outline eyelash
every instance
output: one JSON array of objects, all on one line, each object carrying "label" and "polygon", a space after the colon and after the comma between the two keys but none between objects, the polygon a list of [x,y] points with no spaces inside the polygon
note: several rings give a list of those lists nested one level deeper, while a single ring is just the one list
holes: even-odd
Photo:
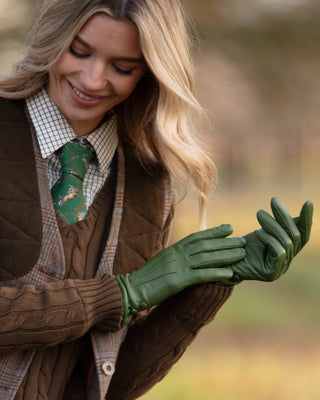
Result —
[{"label": "eyelash", "polygon": [[69,48],[69,52],[74,56],[78,58],[86,58],[90,55],[84,54],[82,54],[78,52],[75,50],[74,49],[71,45]]},{"label": "eyelash", "polygon": [[[113,67],[116,72],[122,75],[126,75],[127,76],[131,75],[134,69],[126,70],[120,68],[114,64],[113,63]],[[89,57],[89,54],[82,54],[78,52],[71,46],[69,48],[69,52],[74,56],[78,58],[83,59]]]},{"label": "eyelash", "polygon": [[122,75],[124,75],[128,76],[132,74],[133,70],[133,69],[128,70],[124,70],[120,68],[113,64],[113,69],[114,67],[115,71]]}]

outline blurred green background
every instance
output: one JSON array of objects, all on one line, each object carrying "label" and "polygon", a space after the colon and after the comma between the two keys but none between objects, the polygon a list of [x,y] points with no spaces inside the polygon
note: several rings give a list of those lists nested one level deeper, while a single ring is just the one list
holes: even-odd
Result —
[{"label": "blurred green background", "polygon": [[[320,239],[319,206],[320,144],[320,53],[319,0],[185,0],[186,5],[194,20],[201,39],[196,45],[197,90],[200,101],[208,111],[209,121],[204,138],[218,167],[219,181],[211,200],[210,224],[232,223],[237,236],[259,228],[254,214],[261,208],[268,210],[271,196],[281,197],[293,215],[298,215],[301,206],[306,199],[314,200],[315,208],[313,233],[309,244],[295,260],[288,274],[273,284],[245,283],[235,288],[233,295],[220,311],[214,322],[205,328],[166,378],[142,398],[146,400],[182,399],[187,400],[320,400],[320,321],[318,308],[320,304],[320,274],[318,270]],[[6,72],[22,50],[26,34],[37,14],[37,3],[33,0],[0,0],[0,70]],[[196,199],[190,194],[179,204],[172,237],[174,241],[197,229]]]}]

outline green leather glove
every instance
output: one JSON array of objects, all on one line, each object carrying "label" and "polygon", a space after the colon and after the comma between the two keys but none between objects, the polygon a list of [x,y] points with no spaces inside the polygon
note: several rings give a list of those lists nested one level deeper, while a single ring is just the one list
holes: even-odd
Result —
[{"label": "green leather glove", "polygon": [[245,255],[245,238],[226,238],[234,231],[230,225],[226,224],[213,228],[192,234],[173,245],[161,251],[155,256],[144,264],[139,270],[125,276],[119,275],[115,278],[122,292],[124,304],[124,314],[122,326],[126,325],[130,320],[132,315],[138,312],[151,307],[191,285],[207,282],[215,282],[231,278],[233,273],[230,267],[222,267],[241,260]]},{"label": "green leather glove", "polygon": [[281,200],[275,197],[271,201],[271,207],[273,212],[274,218],[263,210],[258,210],[257,217],[262,229],[256,231],[244,236],[246,240],[246,256],[241,260],[232,265],[231,268],[234,274],[232,278],[221,283],[227,285],[237,284],[244,280],[274,281],[287,271],[292,260],[308,241],[310,237],[312,223],[313,209],[313,205],[311,201],[307,201],[302,208],[299,217],[295,218],[291,217]]}]

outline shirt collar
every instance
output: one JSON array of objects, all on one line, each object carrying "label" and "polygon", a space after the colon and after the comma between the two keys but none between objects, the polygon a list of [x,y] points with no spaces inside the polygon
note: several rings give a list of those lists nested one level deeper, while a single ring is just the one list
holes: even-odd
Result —
[{"label": "shirt collar", "polygon": [[[50,98],[43,87],[40,91],[33,96],[26,99],[27,106],[32,122],[34,126],[42,157],[46,158],[52,154],[68,142],[79,137],[75,133],[67,121],[58,108]],[[94,131],[85,137],[93,147],[96,153],[101,173],[106,174],[110,165],[118,144],[117,125],[116,117],[113,112],[109,112],[109,118],[104,122]]]}]

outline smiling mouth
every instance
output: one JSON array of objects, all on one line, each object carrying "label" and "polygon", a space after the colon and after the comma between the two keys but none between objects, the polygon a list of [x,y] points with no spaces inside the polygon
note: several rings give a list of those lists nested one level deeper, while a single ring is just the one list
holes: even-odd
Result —
[{"label": "smiling mouth", "polygon": [[72,89],[79,98],[86,101],[95,101],[100,100],[104,97],[94,97],[86,95],[81,92],[71,84],[70,84]]}]

